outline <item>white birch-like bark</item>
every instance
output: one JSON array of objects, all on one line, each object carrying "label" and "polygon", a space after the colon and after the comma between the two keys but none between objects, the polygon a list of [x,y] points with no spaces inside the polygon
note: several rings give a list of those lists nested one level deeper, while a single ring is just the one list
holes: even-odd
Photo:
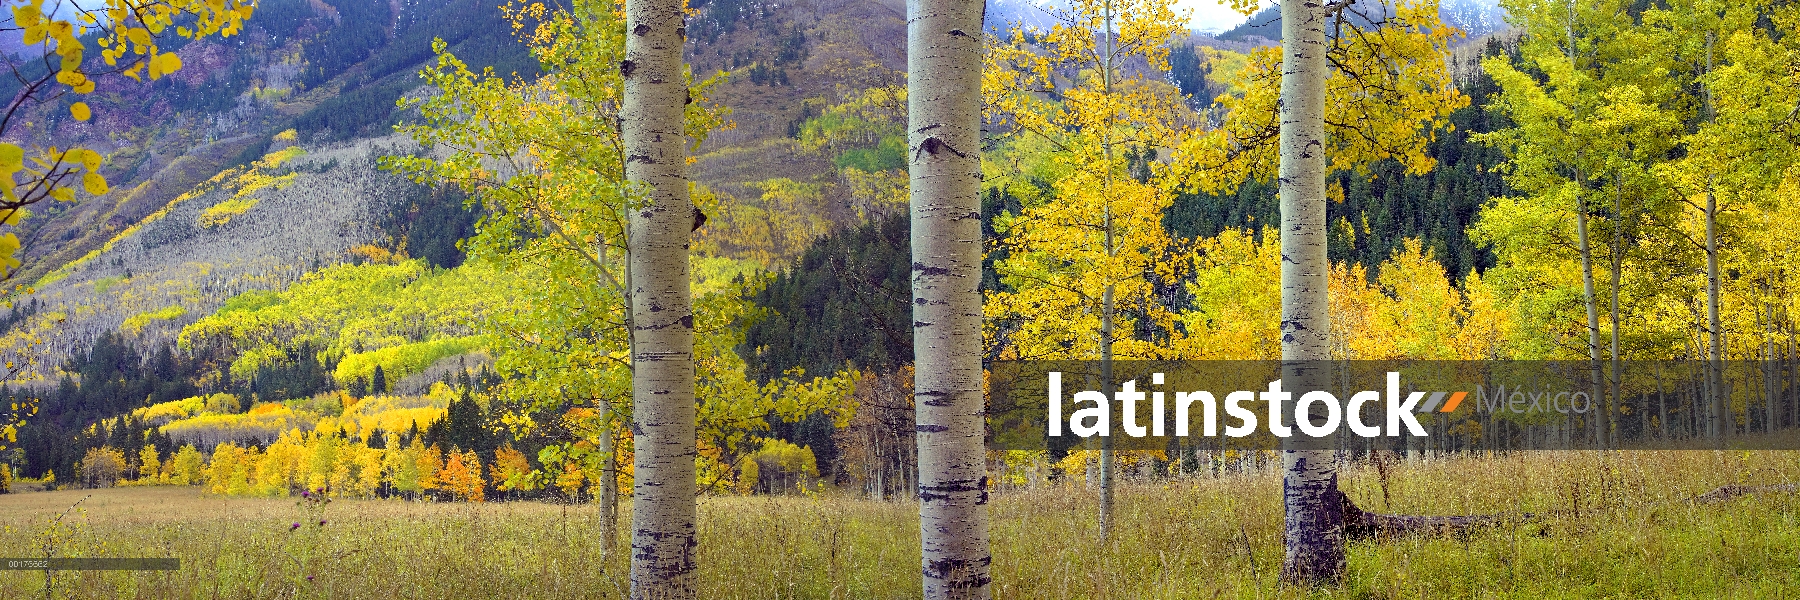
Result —
[{"label": "white birch-like bark", "polygon": [[602,471],[600,516],[602,521],[603,552],[610,555],[616,546],[617,539],[618,505],[617,472],[617,455],[614,440],[615,427],[613,423],[613,412],[610,400],[603,399],[599,402],[603,427],[600,437],[600,451],[604,458]]},{"label": "white birch-like bark", "polygon": [[1709,184],[1706,194],[1705,225],[1707,264],[1707,307],[1709,340],[1707,362],[1709,393],[1708,435],[1721,444],[1731,431],[1730,413],[1724,388],[1723,374],[1722,323],[1719,306],[1720,278],[1718,263],[1717,223],[1716,219],[1717,209],[1716,195]]},{"label": "white birch-like bark", "polygon": [[[1587,313],[1588,341],[1588,352],[1590,363],[1590,398],[1604,397],[1601,392],[1602,378],[1598,324],[1598,309],[1593,274],[1592,255],[1587,225],[1587,213],[1584,194],[1586,182],[1581,166],[1582,154],[1577,149],[1574,166],[1575,202],[1579,255],[1583,279],[1584,302]],[[1575,21],[1576,17],[1575,2],[1568,3],[1567,42],[1566,52],[1572,72],[1577,72]],[[1597,426],[1596,433],[1602,430]]]},{"label": "white birch-like bark", "polygon": [[[1109,538],[1113,519],[1115,454],[1113,438],[1109,435],[1101,437],[1099,463],[1100,499],[1099,532],[1102,540]],[[1109,283],[1103,291],[1101,311],[1102,315],[1100,341],[1102,368],[1103,392],[1107,398],[1112,398],[1115,390],[1113,378],[1115,295],[1115,286]],[[1114,73],[1115,37],[1112,1],[1108,0],[1103,6],[1104,40],[1102,63],[1102,92],[1110,96]],[[1110,209],[1113,153],[1112,131],[1103,131],[1104,151],[1107,168],[1103,223],[1105,251],[1109,259],[1116,253],[1112,214]]]},{"label": "white birch-like bark", "polygon": [[[1283,75],[1281,84],[1279,181],[1282,312],[1281,328],[1284,390],[1299,399],[1306,382],[1329,381],[1313,371],[1329,359],[1328,272],[1325,183],[1326,169],[1324,115],[1327,72],[1326,7],[1318,0],[1282,2]],[[1283,443],[1283,495],[1285,510],[1285,553],[1280,578],[1287,583],[1301,585],[1332,584],[1342,579],[1346,563],[1343,533],[1343,495],[1337,490],[1334,439],[1313,440],[1297,434]]]},{"label": "white birch-like bark", "polygon": [[[1100,437],[1100,451],[1098,469],[1100,502],[1099,521],[1099,533],[1102,540],[1109,539],[1113,520],[1113,513],[1116,460],[1113,438],[1109,435]],[[1114,304],[1115,285],[1109,284],[1103,289],[1101,331],[1100,335],[1101,351],[1102,391],[1107,398],[1114,398],[1115,389],[1113,364]],[[1109,255],[1112,250],[1112,237],[1110,207],[1109,205],[1106,221],[1106,242]]]},{"label": "white birch-like bark", "polygon": [[1593,250],[1588,244],[1588,206],[1580,194],[1584,185],[1580,179],[1580,168],[1575,168],[1575,239],[1580,250],[1580,290],[1582,290],[1582,303],[1588,304],[1588,373],[1589,395],[1597,396],[1600,389],[1600,308],[1593,289]]},{"label": "white birch-like bark", "polygon": [[[1705,222],[1707,265],[1707,302],[1709,339],[1708,354],[1708,378],[1711,396],[1708,432],[1722,449],[1724,441],[1732,432],[1733,426],[1723,379],[1723,330],[1720,312],[1720,274],[1718,265],[1717,202],[1712,179],[1709,175],[1706,193]],[[1712,90],[1703,84],[1706,117],[1709,122],[1715,117]],[[1714,36],[1710,31],[1707,35],[1707,75],[1712,71]]]},{"label": "white birch-like bark", "polygon": [[[1581,170],[1578,166],[1575,170],[1576,176],[1576,193],[1575,208],[1577,215],[1577,234],[1583,282],[1583,297],[1587,312],[1588,348],[1590,371],[1590,397],[1597,398],[1602,397],[1602,373],[1598,324],[1598,309],[1593,270],[1593,261],[1587,224],[1587,211],[1583,194],[1585,184],[1581,176]],[[1596,432],[1601,430],[1596,426]]]},{"label": "white birch-like bark", "polygon": [[[1787,408],[1792,413],[1787,422],[1787,427],[1800,427],[1800,353],[1796,353],[1795,334],[1795,328],[1792,321],[1787,321],[1787,403]],[[1786,315],[1786,309],[1782,314]]]},{"label": "white birch-like bark", "polygon": [[1760,367],[1764,382],[1763,388],[1765,421],[1765,432],[1773,434],[1776,429],[1777,417],[1777,406],[1779,394],[1778,380],[1773,369],[1778,359],[1776,351],[1775,311],[1773,306],[1765,302],[1764,306],[1767,316],[1761,325],[1764,333],[1763,353],[1764,357]]},{"label": "white birch-like bark", "polygon": [[985,599],[991,597],[986,519],[987,487],[981,357],[980,234],[980,97],[984,3],[980,0],[908,0],[908,123],[915,372],[916,434],[924,599]]},{"label": "white birch-like bark", "polygon": [[1624,251],[1622,201],[1622,175],[1615,171],[1614,202],[1612,214],[1612,247],[1610,261],[1610,322],[1611,326],[1610,345],[1610,389],[1605,402],[1600,404],[1601,416],[1599,424],[1603,433],[1602,442],[1604,448],[1618,447],[1617,433],[1614,429],[1615,412],[1622,397],[1622,368],[1620,352],[1622,327],[1620,300]]},{"label": "white birch-like bark", "polygon": [[630,595],[633,599],[688,599],[697,597],[696,558],[696,419],[689,247],[694,218],[685,171],[684,109],[687,97],[683,59],[684,17],[682,0],[626,0],[626,59],[619,64],[626,83],[621,113],[626,179],[644,192],[643,203],[630,211],[629,255],[632,350],[634,461]]}]

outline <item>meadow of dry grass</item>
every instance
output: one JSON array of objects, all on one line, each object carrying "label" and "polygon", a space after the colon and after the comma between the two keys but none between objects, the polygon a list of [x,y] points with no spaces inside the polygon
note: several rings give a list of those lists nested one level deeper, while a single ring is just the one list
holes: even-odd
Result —
[{"label": "meadow of dry grass", "polygon": [[[1705,505],[1687,500],[1716,486],[1800,481],[1800,452],[1538,453],[1425,461],[1393,467],[1385,484],[1373,468],[1349,466],[1342,485],[1361,506],[1374,511],[1427,514],[1531,511],[1550,515],[1539,520],[1469,533],[1354,542],[1349,581],[1339,588],[1306,593],[1279,589],[1275,577],[1281,554],[1279,481],[1272,473],[1131,483],[1120,493],[1114,538],[1095,541],[1094,496],[1079,486],[999,493],[991,504],[994,591],[998,598],[1660,598],[1800,598],[1800,495],[1770,493]],[[46,535],[55,534],[58,556],[178,556],[184,565],[174,572],[59,572],[48,590],[53,597],[616,598],[625,588],[626,553],[603,551],[595,507],[522,502],[455,504],[339,500],[314,510],[299,501],[204,496],[196,488],[152,487],[0,495],[0,556],[42,556]],[[914,504],[829,497],[710,497],[700,500],[701,562],[705,598],[917,598],[918,550]],[[0,571],[0,598],[42,597],[46,586],[43,572]],[[64,526],[47,525],[65,512]]]}]

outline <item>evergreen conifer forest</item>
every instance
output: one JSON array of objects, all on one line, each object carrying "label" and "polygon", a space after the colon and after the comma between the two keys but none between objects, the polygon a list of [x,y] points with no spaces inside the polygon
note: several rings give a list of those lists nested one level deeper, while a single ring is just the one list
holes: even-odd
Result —
[{"label": "evergreen conifer forest", "polygon": [[1800,201],[1800,5],[1788,0],[1338,0],[1260,4],[1247,0],[1,0],[0,57],[0,318],[0,598],[927,598],[1800,598]]}]

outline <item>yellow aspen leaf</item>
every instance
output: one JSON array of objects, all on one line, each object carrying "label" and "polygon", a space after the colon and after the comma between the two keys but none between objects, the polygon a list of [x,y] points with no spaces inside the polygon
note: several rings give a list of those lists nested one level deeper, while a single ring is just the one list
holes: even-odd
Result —
[{"label": "yellow aspen leaf", "polygon": [[75,102],[70,107],[71,116],[78,121],[86,121],[90,119],[91,115],[90,108],[83,102]]},{"label": "yellow aspen leaf", "polygon": [[97,173],[90,172],[84,175],[83,180],[84,189],[91,195],[97,196],[105,194],[110,189],[104,177]]},{"label": "yellow aspen leaf", "polygon": [[22,148],[16,145],[8,143],[0,143],[0,175],[8,175],[23,168],[24,153]]},{"label": "yellow aspen leaf", "polygon": [[39,25],[42,20],[42,14],[39,4],[34,2],[13,7],[13,12],[15,23],[19,26],[25,28],[31,28]]},{"label": "yellow aspen leaf", "polygon": [[172,53],[165,52],[156,54],[148,61],[149,76],[153,81],[159,79],[164,75],[174,72],[180,68],[180,61],[178,57]]},{"label": "yellow aspen leaf", "polygon": [[20,246],[19,241],[15,234],[8,233],[0,236],[0,268],[10,269],[15,268],[22,264],[18,259],[14,258],[15,253]]}]

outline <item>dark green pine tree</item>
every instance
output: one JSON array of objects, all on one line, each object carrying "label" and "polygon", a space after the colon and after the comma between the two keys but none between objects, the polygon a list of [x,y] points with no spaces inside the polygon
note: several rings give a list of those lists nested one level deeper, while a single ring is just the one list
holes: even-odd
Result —
[{"label": "dark green pine tree", "polygon": [[485,416],[481,407],[474,399],[472,389],[464,386],[461,396],[449,405],[445,418],[447,439],[451,445],[466,450],[474,450],[486,460],[491,460],[490,454],[494,451],[491,436],[486,427]]},{"label": "dark green pine tree", "polygon": [[358,375],[349,385],[345,391],[353,398],[361,398],[368,395],[368,390],[369,386],[367,380]]},{"label": "dark green pine tree", "polygon": [[370,387],[372,394],[384,394],[389,392],[388,383],[383,368],[378,364],[374,370]]},{"label": "dark green pine tree", "polygon": [[364,441],[367,447],[378,450],[386,448],[385,433],[380,428],[375,428]]},{"label": "dark green pine tree", "polygon": [[113,428],[109,431],[104,443],[107,446],[124,451],[129,451],[131,446],[131,424],[128,416],[120,418],[118,425]]},{"label": "dark green pine tree", "polygon": [[427,447],[437,446],[442,450],[450,450],[452,445],[448,433],[448,417],[433,421],[424,431],[421,443]]}]

